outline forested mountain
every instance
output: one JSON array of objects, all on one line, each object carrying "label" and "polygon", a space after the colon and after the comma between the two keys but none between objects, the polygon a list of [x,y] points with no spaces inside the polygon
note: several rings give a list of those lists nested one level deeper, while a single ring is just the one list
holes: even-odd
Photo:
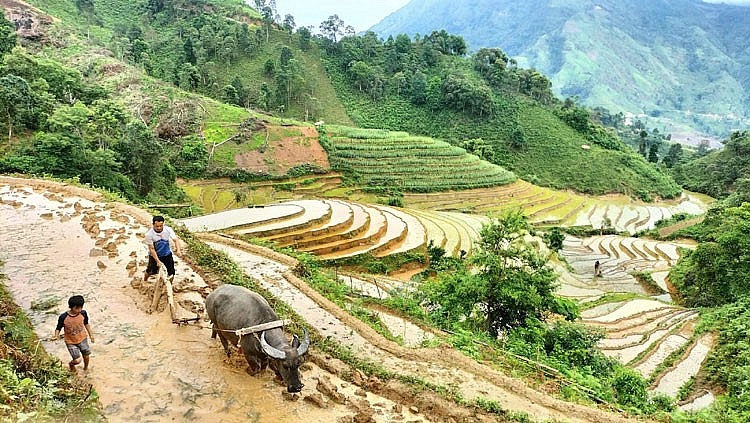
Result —
[{"label": "forested mountain", "polygon": [[578,97],[585,105],[606,107],[614,112],[628,112],[647,115],[651,124],[681,140],[689,136],[695,145],[701,138],[688,134],[691,128],[724,139],[731,129],[746,127],[750,122],[750,54],[746,40],[750,37],[750,7],[705,3],[699,0],[530,0],[521,2],[509,0],[413,0],[372,28],[380,36],[425,34],[442,29],[463,36],[472,51],[484,47],[497,47],[519,62],[520,66],[536,68],[551,78],[554,93],[566,97]]},{"label": "forested mountain", "polygon": [[[645,199],[679,195],[680,186],[590,118],[587,109],[555,98],[543,73],[520,67],[499,50],[489,48],[468,58],[464,39],[441,30],[415,40],[405,36],[388,40],[352,35],[337,17],[324,21],[322,36],[312,35],[308,28],[295,28],[293,16],[278,18],[271,1],[255,1],[256,11],[237,0],[92,1],[34,0],[35,11],[22,3],[8,2],[6,14],[18,25],[22,50],[7,44],[1,75],[21,84],[21,103],[12,100],[17,93],[9,90],[5,126],[11,142],[5,145],[0,170],[70,177],[125,193],[129,198],[140,199],[171,193],[167,186],[177,177],[226,176],[236,170],[209,163],[208,157],[214,146],[230,139],[251,141],[258,114],[310,122],[322,121],[375,128],[396,129],[443,139],[537,184],[591,193],[622,192]],[[89,88],[96,96],[71,93],[64,80],[44,79],[50,65]],[[154,166],[127,151],[154,151],[158,164]],[[67,163],[51,159],[61,157],[76,159]],[[105,110],[109,120],[97,121]],[[165,196],[177,200],[179,191]],[[34,98],[46,99],[40,108]],[[231,157],[221,165],[235,165]],[[96,173],[86,167],[96,163]]]}]

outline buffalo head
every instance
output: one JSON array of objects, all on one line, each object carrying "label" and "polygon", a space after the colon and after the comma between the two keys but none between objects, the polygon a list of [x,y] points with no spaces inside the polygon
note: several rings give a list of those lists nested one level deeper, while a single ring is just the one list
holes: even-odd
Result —
[{"label": "buffalo head", "polygon": [[301,382],[299,372],[299,366],[302,364],[303,358],[309,348],[310,340],[308,332],[304,329],[304,338],[301,344],[297,335],[293,335],[293,340],[291,346],[287,344],[280,349],[269,344],[265,338],[265,332],[261,333],[260,342],[262,351],[272,359],[272,366],[275,371],[283,380],[287,386],[287,391],[293,393],[300,392],[304,386]]}]

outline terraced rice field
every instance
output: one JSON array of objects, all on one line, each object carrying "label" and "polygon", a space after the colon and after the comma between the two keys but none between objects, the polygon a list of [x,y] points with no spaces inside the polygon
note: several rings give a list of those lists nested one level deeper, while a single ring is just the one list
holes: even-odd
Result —
[{"label": "terraced rice field", "polygon": [[288,246],[317,255],[323,259],[338,259],[368,253],[379,257],[394,254],[423,250],[429,240],[446,247],[449,255],[469,254],[483,224],[488,220],[484,217],[444,212],[411,211],[380,205],[368,205],[340,200],[292,200],[260,207],[236,209],[181,220],[183,224],[192,232],[209,232],[220,231],[233,236],[246,236],[265,239],[276,243],[280,246]]},{"label": "terraced rice field", "polygon": [[[647,204],[616,196],[592,197],[538,187],[523,181],[500,186],[437,193],[405,194],[406,209],[343,200],[351,188],[341,187],[336,177],[311,180],[308,176],[295,182],[294,192],[277,192],[288,200],[259,208],[243,208],[185,220],[187,226],[206,231],[220,231],[229,235],[258,237],[314,254],[325,260],[342,258],[368,253],[378,256],[423,250],[429,241],[445,249],[447,255],[458,256],[472,253],[482,225],[490,221],[486,215],[512,208],[521,208],[531,221],[541,226],[558,225],[601,227],[609,226],[619,231],[632,233],[653,227],[658,220],[683,212],[700,215],[707,208],[708,200],[693,194],[686,194],[678,200]],[[671,302],[667,277],[669,270],[680,257],[680,249],[691,245],[612,235],[585,238],[567,237],[559,254],[565,262],[552,262],[560,276],[558,294],[575,300],[584,306],[609,294],[627,293],[632,299],[598,305],[583,312],[583,323],[605,329],[606,336],[598,345],[605,355],[618,359],[650,380],[652,391],[675,395],[682,385],[697,373],[713,342],[712,338],[693,334],[697,311],[677,307]],[[383,280],[373,276],[340,276],[367,295],[384,298],[404,283]],[[412,327],[392,316],[381,315],[394,334],[412,332]],[[698,409],[710,403],[713,397],[709,393],[680,406],[684,409]],[[203,192],[202,197],[212,199],[213,204],[231,204],[213,190]],[[272,182],[255,183],[250,193],[272,192]],[[651,278],[651,283],[644,283],[633,277],[634,272]],[[291,200],[307,195],[328,200]],[[594,276],[594,264],[600,262],[601,276]],[[416,343],[422,338],[409,336]]]},{"label": "terraced rice field", "polygon": [[[697,311],[680,307],[672,304],[666,280],[669,269],[679,258],[681,248],[691,248],[691,245],[609,235],[586,238],[566,237],[560,255],[567,262],[568,267],[558,264],[555,269],[561,274],[559,294],[576,300],[583,304],[600,299],[607,293],[629,293],[634,295],[633,299],[604,303],[582,311],[582,319],[585,324],[605,329],[606,335],[597,345],[605,355],[619,360],[635,370],[652,382],[650,389],[655,392],[676,396],[680,388],[697,374],[713,343],[710,336],[695,336],[694,328],[698,315]],[[634,272],[649,272],[654,283],[645,287],[633,275]],[[682,404],[689,409],[704,407],[711,402],[702,397],[701,402]],[[594,275],[594,264],[598,260],[600,264],[601,276]]]},{"label": "terraced rice field", "polygon": [[[183,181],[179,184],[195,204],[199,205],[205,213],[211,213],[254,205],[260,205],[292,199],[315,198],[348,197],[346,188],[341,188],[342,178],[337,172],[321,175],[311,175],[302,177],[277,180],[245,183],[234,183],[226,179],[197,180]],[[281,189],[282,185],[287,188]]]},{"label": "terraced rice field", "polygon": [[328,128],[332,147],[329,152],[329,159],[333,167],[350,169],[362,177],[366,184],[373,181],[388,180],[406,192],[426,192],[496,186],[510,183],[516,179],[513,173],[468,153],[463,149],[433,138],[412,136],[403,132],[346,128],[333,126]]},{"label": "terraced rice field", "polygon": [[684,194],[680,199],[653,203],[643,203],[621,195],[604,196],[596,198],[570,192],[557,191],[541,187],[520,180],[511,184],[495,187],[436,193],[411,193],[405,195],[405,203],[408,207],[425,210],[448,211],[467,211],[479,214],[493,213],[515,208],[521,208],[532,223],[543,225],[574,226],[589,226],[594,228],[611,227],[620,232],[634,233],[655,227],[656,222],[678,213],[703,214],[708,207],[709,199],[693,193]]}]

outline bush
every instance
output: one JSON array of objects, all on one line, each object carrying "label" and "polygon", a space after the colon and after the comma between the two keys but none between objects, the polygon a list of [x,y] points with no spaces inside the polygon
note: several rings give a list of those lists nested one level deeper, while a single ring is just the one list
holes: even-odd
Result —
[{"label": "bush", "polygon": [[634,370],[622,367],[617,370],[611,381],[612,386],[614,390],[617,401],[621,405],[643,409],[646,404],[648,396],[647,390],[648,386],[648,382],[638,374]]}]

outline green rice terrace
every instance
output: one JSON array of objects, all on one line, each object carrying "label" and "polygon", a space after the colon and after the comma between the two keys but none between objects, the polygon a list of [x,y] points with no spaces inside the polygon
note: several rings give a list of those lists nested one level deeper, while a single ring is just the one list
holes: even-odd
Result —
[{"label": "green rice terrace", "polygon": [[357,129],[339,126],[327,126],[329,144],[327,148],[332,168],[348,170],[360,176],[364,184],[380,185],[390,183],[407,192],[432,192],[456,189],[465,189],[496,186],[509,183],[517,179],[513,173],[468,153],[462,148],[428,137],[412,136],[405,132],[367,129]]}]

